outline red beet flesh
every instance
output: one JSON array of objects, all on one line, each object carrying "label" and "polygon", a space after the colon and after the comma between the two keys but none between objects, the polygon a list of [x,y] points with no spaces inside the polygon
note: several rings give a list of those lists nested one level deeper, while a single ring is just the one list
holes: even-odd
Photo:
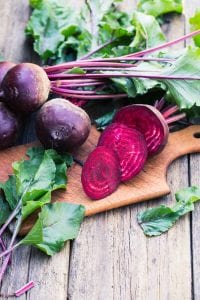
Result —
[{"label": "red beet flesh", "polygon": [[149,105],[141,105],[133,105],[127,106],[119,110],[116,114],[113,120],[114,123],[118,123],[123,124],[131,128],[137,129],[139,131],[144,135],[146,142],[149,156],[154,155],[158,153],[163,149],[167,142],[169,131],[168,126],[164,118],[160,112],[155,108]]},{"label": "red beet flesh", "polygon": [[147,148],[145,140],[142,134],[138,130],[130,128],[122,124],[117,123],[113,123],[106,128],[99,139],[98,146],[104,146],[114,150],[118,156],[121,172],[121,181],[123,182],[131,179],[141,171],[146,161],[147,157]]},{"label": "red beet flesh", "polygon": [[117,188],[120,182],[120,170],[118,158],[114,151],[112,149],[100,146],[91,152],[83,166],[81,178],[83,188],[88,197],[94,200],[98,200],[103,198],[109,195],[114,192]]}]

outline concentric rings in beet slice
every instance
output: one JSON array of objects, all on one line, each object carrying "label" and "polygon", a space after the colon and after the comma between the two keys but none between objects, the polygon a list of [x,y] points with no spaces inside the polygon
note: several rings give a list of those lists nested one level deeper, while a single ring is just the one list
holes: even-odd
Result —
[{"label": "concentric rings in beet slice", "polygon": [[147,145],[148,155],[154,155],[158,153],[163,149],[166,144],[168,139],[169,129],[167,123],[162,115],[157,109],[152,106],[148,105],[137,104],[135,105],[130,105],[120,109],[116,114],[113,119],[113,123],[118,123],[123,124],[131,128],[137,129],[139,131],[144,135]]},{"label": "concentric rings in beet slice", "polygon": [[103,146],[107,148],[113,149],[118,155],[121,172],[121,181],[123,182],[131,179],[141,171],[146,161],[147,157],[147,148],[145,140],[142,134],[138,130],[130,128],[122,124],[117,123],[113,123],[106,128],[100,137],[98,144],[98,146]]},{"label": "concentric rings in beet slice", "polygon": [[89,155],[83,167],[82,172],[81,179],[83,188],[87,196],[94,200],[98,200],[103,198],[109,195],[115,191],[120,183],[120,178],[121,178],[119,162],[118,158],[116,154],[112,149],[104,147],[105,146],[101,146],[94,149]]}]

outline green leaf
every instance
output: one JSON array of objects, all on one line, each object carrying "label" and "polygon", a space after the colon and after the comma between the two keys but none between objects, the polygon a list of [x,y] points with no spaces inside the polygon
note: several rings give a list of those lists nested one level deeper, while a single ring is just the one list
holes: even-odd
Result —
[{"label": "green leaf", "polygon": [[42,224],[40,219],[39,218],[32,228],[25,237],[25,238],[20,241],[20,244],[33,245],[39,243],[41,243],[43,239]]},{"label": "green leaf", "polygon": [[[84,216],[85,210],[84,206],[67,203],[58,202],[56,203],[44,205],[42,209],[37,222],[33,227],[25,241],[26,244],[30,244],[37,247],[48,255],[52,255],[58,252],[63,248],[65,241],[73,239],[77,237],[79,230],[81,224]],[[41,231],[42,227],[42,238],[40,242],[35,242],[33,237],[37,236],[37,230],[40,237]],[[24,242],[22,239],[22,245]]]},{"label": "green leaf", "polygon": [[146,14],[152,15],[155,17],[168,13],[176,12],[181,14],[182,12],[183,7],[182,6],[182,0],[140,0],[137,6],[138,10]]},{"label": "green leaf", "polygon": [[0,225],[4,224],[4,223],[8,218],[11,212],[8,204],[2,194],[1,192],[0,195]]},{"label": "green leaf", "polygon": [[104,130],[106,126],[110,124],[111,123],[114,116],[116,112],[115,108],[113,111],[107,113],[100,117],[96,119],[95,120],[96,126],[97,124],[97,129],[100,130]]},{"label": "green leaf", "polygon": [[51,202],[51,191],[48,191],[38,199],[36,201],[34,200],[29,200],[27,201],[23,204],[21,213],[22,215],[22,219],[24,220],[37,209],[41,208],[44,205]]},{"label": "green leaf", "polygon": [[4,183],[0,183],[0,187],[3,191],[5,196],[5,199],[8,203],[11,210],[14,210],[19,200],[16,189],[16,180],[14,175],[10,175],[8,180]]},{"label": "green leaf", "polygon": [[200,189],[194,186],[183,189],[179,191],[175,194],[176,201],[177,203],[171,208],[164,205],[157,207],[148,209],[145,211],[139,213],[137,217],[138,222],[144,232],[148,236],[157,236],[169,230],[175,223],[179,218],[194,209],[194,202],[200,200]]},{"label": "green leaf", "polygon": [[144,14],[139,12],[135,12],[133,16],[132,22],[135,27],[136,31],[135,37],[134,38],[130,46],[141,50],[146,48],[150,48],[156,46],[165,42],[165,37],[161,29],[159,24],[155,18],[153,16]]},{"label": "green leaf", "polygon": [[87,72],[83,70],[83,69],[79,67],[75,67],[66,72],[68,74],[84,74]]},{"label": "green leaf", "polygon": [[48,0],[44,1],[36,1],[36,5],[32,4],[35,8],[32,14],[26,27],[26,34],[34,39],[34,50],[41,56],[42,60],[46,61],[50,58],[56,55],[59,47],[65,41],[65,37],[68,36],[68,37],[79,32],[78,17],[78,12],[63,5],[59,5],[58,1]]},{"label": "green leaf", "polygon": [[[199,80],[181,80],[163,79],[162,82],[165,83],[172,99],[181,109],[188,109],[195,105],[200,107],[199,86]],[[196,48],[188,47],[183,55],[173,63],[171,67],[166,68],[161,74],[166,76],[170,75],[177,76],[193,76],[200,77],[200,49]]]},{"label": "green leaf", "polygon": [[[191,26],[190,27],[191,31],[194,31],[200,29],[200,9],[197,9],[193,17],[191,17],[189,21]],[[194,36],[193,39],[195,43],[196,46],[200,47],[200,35],[196,35],[198,36]]]}]

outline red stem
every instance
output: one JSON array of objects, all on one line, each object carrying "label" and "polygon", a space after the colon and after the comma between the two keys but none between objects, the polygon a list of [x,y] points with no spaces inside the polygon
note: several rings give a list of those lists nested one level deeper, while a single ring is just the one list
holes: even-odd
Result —
[{"label": "red stem", "polygon": [[171,106],[173,107],[167,108],[166,109],[164,112],[162,112],[163,117],[166,119],[174,113],[178,111],[179,109],[180,108],[176,105]]},{"label": "red stem", "polygon": [[105,94],[93,95],[85,95],[75,94],[59,92],[55,92],[59,95],[61,95],[65,97],[80,99],[91,100],[95,100],[108,99],[112,98],[110,99],[117,98],[123,98],[127,97],[127,94],[123,93],[125,94],[107,94],[103,95]]},{"label": "red stem", "polygon": [[166,123],[169,124],[180,120],[186,117],[186,114],[185,113],[181,113],[181,114],[176,115],[169,118],[165,119]]},{"label": "red stem", "polygon": [[178,43],[194,36],[200,34],[200,30],[196,30],[179,38],[169,42],[162,44],[158,46],[154,47],[138,52],[131,54],[126,55],[123,57],[129,57],[140,56],[152,53],[161,49],[172,46]]}]

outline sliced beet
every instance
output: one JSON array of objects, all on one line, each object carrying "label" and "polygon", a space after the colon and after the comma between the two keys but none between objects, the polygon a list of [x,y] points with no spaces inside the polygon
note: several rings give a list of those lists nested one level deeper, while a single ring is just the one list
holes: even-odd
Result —
[{"label": "sliced beet", "polygon": [[89,155],[83,167],[82,172],[81,179],[83,188],[88,197],[94,200],[98,200],[103,198],[109,195],[114,192],[117,188],[120,182],[120,170],[118,158],[116,154],[112,149],[104,147],[105,146],[101,146],[94,149]]},{"label": "sliced beet", "polygon": [[119,123],[113,123],[108,126],[104,131],[99,139],[98,146],[104,146],[107,148],[113,149],[116,153],[118,155],[121,172],[121,181],[123,182],[131,179],[141,171],[146,161],[147,157],[147,148],[145,140],[142,134],[138,130],[131,128]]},{"label": "sliced beet", "polygon": [[144,135],[146,142],[149,156],[154,155],[158,153],[163,149],[167,142],[169,130],[167,123],[162,115],[157,109],[152,106],[148,105],[137,104],[135,105],[130,105],[123,108],[118,111],[115,116],[113,120],[114,123],[118,123],[123,124],[131,128],[136,129]]}]

